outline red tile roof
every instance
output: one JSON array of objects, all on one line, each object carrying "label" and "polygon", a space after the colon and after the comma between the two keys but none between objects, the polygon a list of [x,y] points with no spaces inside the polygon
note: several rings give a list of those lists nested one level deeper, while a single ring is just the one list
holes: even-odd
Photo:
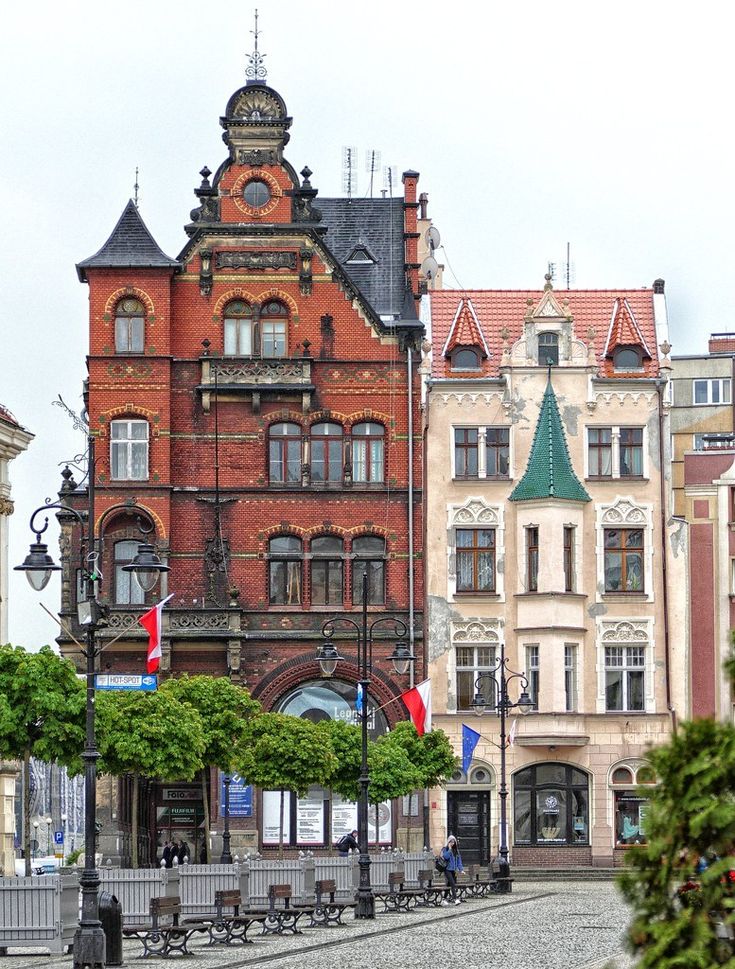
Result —
[{"label": "red tile roof", "polygon": [[488,350],[472,305],[469,300],[462,298],[444,351],[446,356],[457,347],[478,347],[484,356],[488,356]]},{"label": "red tile roof", "polygon": [[[463,300],[470,300],[490,355],[489,359],[482,361],[482,376],[498,376],[503,347],[502,330],[507,330],[508,349],[523,336],[525,317],[537,307],[544,294],[545,290],[434,290],[431,294],[433,361],[432,376],[436,378],[468,376],[451,372],[448,359],[442,355],[454,321]],[[554,296],[572,315],[575,338],[593,346],[596,359],[604,376],[630,378],[631,374],[614,374],[611,360],[604,359],[616,304],[626,303],[642,339],[645,353],[651,353],[650,359],[644,356],[642,377],[657,376],[659,368],[653,305],[653,290],[648,287],[635,290],[554,290]],[[540,328],[544,322],[541,318],[537,324]]]},{"label": "red tile roof", "polygon": [[0,420],[2,420],[17,427],[22,427],[14,416],[4,405],[0,404]]}]

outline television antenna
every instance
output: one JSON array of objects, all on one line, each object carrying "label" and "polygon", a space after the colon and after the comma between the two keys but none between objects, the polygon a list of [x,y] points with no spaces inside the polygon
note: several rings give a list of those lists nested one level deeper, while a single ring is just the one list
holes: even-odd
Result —
[{"label": "television antenna", "polygon": [[343,146],[342,153],[343,179],[343,191],[350,200],[357,191],[357,149],[353,146]]},{"label": "television antenna", "polygon": [[380,168],[381,162],[381,152],[373,149],[368,149],[365,156],[366,166],[366,170],[369,174],[370,177],[368,197],[373,197],[373,185],[375,172]]}]

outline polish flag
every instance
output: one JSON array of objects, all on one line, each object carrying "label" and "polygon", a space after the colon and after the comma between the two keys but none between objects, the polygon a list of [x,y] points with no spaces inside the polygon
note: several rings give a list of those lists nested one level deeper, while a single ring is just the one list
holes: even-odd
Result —
[{"label": "polish flag", "polygon": [[411,689],[403,693],[400,698],[408,709],[419,736],[432,729],[431,701],[431,681],[427,679]]},{"label": "polish flag", "polygon": [[147,673],[152,674],[158,671],[162,654],[161,644],[162,638],[162,613],[164,605],[173,597],[172,593],[139,618],[137,622],[145,628],[149,635],[149,641],[147,657]]}]

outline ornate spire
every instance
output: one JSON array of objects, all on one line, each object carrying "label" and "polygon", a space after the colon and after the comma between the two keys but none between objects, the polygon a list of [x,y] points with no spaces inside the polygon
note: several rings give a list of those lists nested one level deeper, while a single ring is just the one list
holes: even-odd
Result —
[{"label": "ornate spire", "polygon": [[261,55],[258,48],[259,31],[258,26],[258,11],[256,7],[255,12],[255,29],[251,32],[254,36],[254,51],[248,56],[249,64],[245,71],[247,80],[247,84],[263,84],[267,75],[267,70],[263,64],[263,60],[266,55]]}]

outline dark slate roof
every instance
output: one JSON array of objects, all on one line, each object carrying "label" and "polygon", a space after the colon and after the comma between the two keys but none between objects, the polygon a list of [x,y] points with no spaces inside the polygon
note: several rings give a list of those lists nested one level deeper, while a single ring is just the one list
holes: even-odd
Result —
[{"label": "dark slate roof", "polygon": [[164,254],[150,233],[133,201],[129,200],[118,222],[110,236],[100,250],[92,256],[77,264],[77,272],[81,281],[86,281],[86,268],[144,268],[179,267],[180,263]]},{"label": "dark slate roof", "polygon": [[[370,198],[366,199],[324,198],[319,196],[315,202],[322,215],[322,226],[327,227],[325,242],[344,270],[379,316],[397,316],[401,314],[405,292],[404,251],[404,224],[403,203],[401,198]],[[356,247],[364,246],[377,262],[369,265],[351,265],[347,261]]]},{"label": "dark slate roof", "polygon": [[517,501],[551,497],[564,500],[591,501],[590,497],[573,470],[555,395],[549,378],[543,400],[525,474],[511,494],[509,500]]}]

